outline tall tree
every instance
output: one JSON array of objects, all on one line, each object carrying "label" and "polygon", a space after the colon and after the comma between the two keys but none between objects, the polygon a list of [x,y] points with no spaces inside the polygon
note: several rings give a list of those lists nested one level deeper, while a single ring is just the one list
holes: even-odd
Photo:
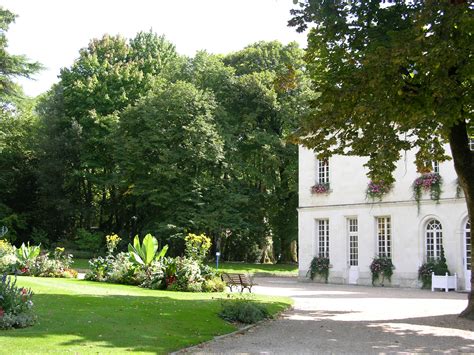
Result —
[{"label": "tall tree", "polygon": [[23,55],[13,55],[7,52],[8,42],[6,34],[10,25],[15,22],[16,15],[0,6],[0,99],[2,104],[5,105],[4,100],[9,97],[20,94],[19,88],[13,79],[20,77],[32,78],[30,77],[39,71],[43,67],[37,62],[31,62]]},{"label": "tall tree", "polygon": [[[297,135],[298,142],[317,151],[322,158],[337,154],[367,156],[369,175],[373,180],[393,181],[392,173],[401,151],[414,148],[418,150],[415,163],[421,172],[433,160],[442,161],[448,159],[443,149],[443,143],[449,143],[456,172],[465,195],[470,221],[474,221],[474,152],[469,150],[469,137],[474,137],[472,75],[474,71],[472,57],[474,42],[472,38],[474,23],[472,15],[473,1],[461,0],[427,1],[393,1],[391,5],[382,5],[379,0],[343,2],[306,0],[299,2],[299,8],[292,11],[293,17],[289,24],[302,31],[312,24],[308,36],[307,64],[318,98],[312,101],[312,111],[303,121]],[[468,306],[461,316],[474,319],[474,272],[472,275]],[[474,254],[474,242],[471,247]]]}]

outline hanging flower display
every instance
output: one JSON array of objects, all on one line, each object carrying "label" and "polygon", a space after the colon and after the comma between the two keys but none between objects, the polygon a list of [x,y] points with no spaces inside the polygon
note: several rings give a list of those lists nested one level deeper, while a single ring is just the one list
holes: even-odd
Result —
[{"label": "hanging flower display", "polygon": [[412,186],[413,190],[414,198],[416,201],[419,208],[420,202],[423,192],[430,192],[430,198],[435,201],[439,202],[441,191],[442,180],[441,176],[437,173],[424,173],[414,181]]},{"label": "hanging flower display", "polygon": [[314,194],[320,194],[329,193],[330,191],[330,184],[328,183],[318,183],[311,187],[311,193]]},{"label": "hanging flower display", "polygon": [[376,181],[371,180],[368,185],[366,192],[366,195],[368,199],[376,200],[382,200],[383,195],[387,194],[390,190],[391,189],[391,185],[386,183],[382,180]]}]

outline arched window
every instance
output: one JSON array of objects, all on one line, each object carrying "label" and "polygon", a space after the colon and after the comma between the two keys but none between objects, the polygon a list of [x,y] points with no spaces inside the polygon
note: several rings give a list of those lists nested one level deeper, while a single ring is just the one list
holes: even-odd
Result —
[{"label": "arched window", "polygon": [[440,222],[436,219],[432,219],[427,223],[425,232],[426,240],[426,255],[428,260],[432,259],[436,259],[441,256],[442,244],[442,226]]}]

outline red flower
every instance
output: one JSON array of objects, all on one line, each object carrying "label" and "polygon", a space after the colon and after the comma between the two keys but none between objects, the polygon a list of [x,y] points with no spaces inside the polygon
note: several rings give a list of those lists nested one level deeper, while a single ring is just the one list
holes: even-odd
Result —
[{"label": "red flower", "polygon": [[26,288],[22,288],[21,292],[23,296],[24,295],[27,293],[27,289]]},{"label": "red flower", "polygon": [[3,308],[0,307],[0,318],[4,316],[5,312],[3,309]]},{"label": "red flower", "polygon": [[28,268],[25,267],[20,270],[23,274],[24,273],[28,272]]}]

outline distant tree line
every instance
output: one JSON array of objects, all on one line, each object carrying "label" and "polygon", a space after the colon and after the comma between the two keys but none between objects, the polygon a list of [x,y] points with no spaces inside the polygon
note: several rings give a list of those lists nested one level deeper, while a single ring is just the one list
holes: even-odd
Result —
[{"label": "distant tree line", "polygon": [[[141,32],[131,39],[106,35],[89,43],[71,67],[62,69],[57,83],[45,94],[34,100],[21,98],[18,91],[2,89],[0,120],[0,224],[9,227],[8,238],[15,243],[31,240],[48,245],[63,242],[92,251],[98,247],[104,234],[117,233],[126,239],[138,234],[152,233],[173,247],[172,253],[182,253],[184,235],[190,232],[205,233],[211,236],[226,260],[255,260],[265,257],[279,261],[292,261],[291,245],[297,238],[297,147],[287,142],[287,136],[296,129],[299,117],[307,110],[305,104],[311,93],[304,69],[303,52],[296,43],[260,42],[228,55],[214,55],[203,51],[190,58],[177,54],[174,44],[151,32]],[[40,67],[22,57],[24,75],[29,75]],[[5,50],[7,40],[3,37],[1,57],[11,57]],[[2,81],[13,77],[3,70]],[[3,30],[3,36],[14,16]]]}]

